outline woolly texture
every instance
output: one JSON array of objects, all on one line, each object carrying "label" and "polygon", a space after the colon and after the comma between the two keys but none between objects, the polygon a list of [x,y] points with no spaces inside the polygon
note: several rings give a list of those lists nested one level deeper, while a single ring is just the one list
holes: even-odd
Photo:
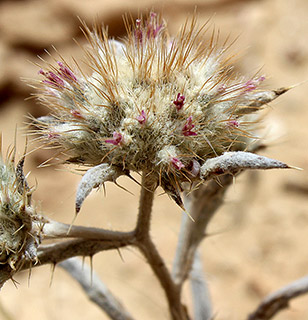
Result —
[{"label": "woolly texture", "polygon": [[75,71],[63,61],[57,62],[57,66],[49,66],[49,71],[40,70],[43,79],[39,85],[38,99],[52,110],[51,115],[35,121],[45,145],[58,146],[68,162],[91,166],[95,166],[105,163],[126,170],[156,172],[160,185],[169,193],[176,194],[181,190],[181,182],[200,179],[199,169],[207,159],[220,155],[232,149],[237,143],[241,143],[240,149],[244,150],[243,137],[250,136],[251,125],[247,120],[247,114],[257,111],[266,104],[287,90],[266,91],[257,89],[264,77],[244,80],[233,73],[232,56],[226,56],[227,46],[218,47],[218,36],[214,31],[209,41],[205,41],[206,25],[198,29],[195,17],[185,23],[178,35],[172,39],[168,34],[165,22],[156,13],[150,13],[146,20],[140,18],[130,24],[126,18],[127,37],[121,42],[108,39],[107,30],[97,30],[92,33],[85,27],[85,33],[91,46],[85,48],[86,60],[93,72],[90,76],[85,75],[77,65]]}]

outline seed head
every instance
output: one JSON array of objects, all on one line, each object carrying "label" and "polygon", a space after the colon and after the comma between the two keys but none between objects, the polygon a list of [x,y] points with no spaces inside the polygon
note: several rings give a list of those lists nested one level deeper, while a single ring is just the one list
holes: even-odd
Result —
[{"label": "seed head", "polygon": [[[258,111],[262,106],[278,96],[278,91],[268,91],[257,89],[265,77],[245,79],[234,74],[230,56],[226,54],[228,48],[224,45],[220,47],[215,32],[206,42],[206,24],[198,29],[195,17],[185,23],[178,35],[173,38],[169,36],[165,21],[157,14],[151,12],[147,19],[140,18],[131,24],[125,19],[127,35],[121,42],[108,39],[107,30],[98,30],[91,32],[85,25],[85,32],[90,46],[84,48],[87,63],[93,72],[90,76],[80,71],[81,67],[71,68],[65,61],[58,62],[56,67],[49,66],[49,71],[39,71],[43,78],[40,84],[39,100],[49,107],[52,115],[38,119],[36,124],[46,145],[59,146],[66,156],[66,161],[89,166],[97,166],[105,163],[126,170],[155,172],[162,186],[171,185],[179,191],[182,182],[200,178],[197,172],[206,160],[229,151],[236,142],[243,143],[244,137],[251,136],[247,114]],[[245,126],[241,127],[242,119]]]}]

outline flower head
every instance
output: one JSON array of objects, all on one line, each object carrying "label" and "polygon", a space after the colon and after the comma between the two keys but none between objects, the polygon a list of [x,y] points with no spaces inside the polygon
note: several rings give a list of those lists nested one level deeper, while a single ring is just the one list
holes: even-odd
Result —
[{"label": "flower head", "polygon": [[[36,123],[46,144],[58,145],[67,156],[67,161],[95,167],[104,163],[127,170],[156,172],[158,181],[171,178],[174,188],[179,188],[180,183],[199,177],[196,173],[206,160],[221,154],[230,149],[237,142],[243,143],[244,137],[249,134],[237,128],[241,118],[256,111],[279,95],[278,91],[266,91],[257,89],[264,77],[249,80],[237,77],[234,73],[225,47],[219,47],[214,34],[209,41],[205,41],[204,28],[198,28],[194,18],[183,26],[178,35],[171,39],[168,33],[166,24],[159,14],[151,13],[146,20],[139,18],[132,25],[126,20],[127,36],[122,42],[108,39],[107,30],[90,32],[85,26],[90,46],[85,48],[87,61],[93,73],[89,75],[75,71],[64,62],[58,62],[56,67],[49,71],[41,71],[43,91],[38,94],[39,99],[51,109],[52,115],[38,119]],[[245,118],[245,129],[249,130],[249,121]]]},{"label": "flower head", "polygon": [[32,220],[35,214],[35,210],[31,204],[31,191],[27,184],[23,171],[24,157],[20,160],[16,167],[13,158],[7,160],[3,160],[0,154],[0,271],[1,275],[0,280],[0,286],[18,270],[23,258],[27,258],[36,261],[36,250],[39,240],[39,236],[37,232],[32,230]]}]

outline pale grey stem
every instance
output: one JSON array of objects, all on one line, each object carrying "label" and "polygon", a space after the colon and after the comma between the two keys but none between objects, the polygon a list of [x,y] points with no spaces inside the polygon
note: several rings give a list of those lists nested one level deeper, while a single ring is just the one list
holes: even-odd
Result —
[{"label": "pale grey stem", "polygon": [[154,244],[150,236],[150,224],[152,207],[154,192],[157,186],[157,178],[150,175],[144,172],[142,176],[142,186],[140,198],[137,226],[135,231],[136,237],[136,245],[146,259],[161,285],[166,295],[171,316],[173,320],[189,320],[185,307],[182,304],[180,298],[180,289],[174,284],[169,271]]},{"label": "pale grey stem", "polygon": [[114,231],[98,228],[80,226],[70,225],[51,220],[47,221],[41,229],[44,235],[44,239],[55,238],[80,238],[85,239],[106,240],[110,241],[115,240],[128,240],[134,237],[134,232],[126,232]]},{"label": "pale grey stem", "polygon": [[103,283],[95,272],[86,264],[78,258],[75,257],[61,262],[59,266],[66,270],[80,285],[84,291],[91,301],[98,305],[109,317],[114,320],[133,320],[132,316],[125,310],[123,306],[114,296]]},{"label": "pale grey stem", "polygon": [[304,294],[308,294],[308,275],[302,278],[295,281],[291,283],[271,294],[266,297],[261,303],[255,311],[248,316],[248,320],[268,320],[272,318],[280,311],[288,307],[290,300]]},{"label": "pale grey stem", "polygon": [[177,285],[181,286],[186,279],[190,271],[193,262],[196,249],[205,236],[208,224],[214,215],[216,211],[222,204],[224,195],[228,187],[233,181],[233,175],[225,175],[219,178],[219,183],[213,180],[212,180],[201,186],[196,190],[190,193],[186,200],[187,206],[187,210],[193,219],[194,221],[185,213],[183,213],[182,223],[173,267],[173,279]]},{"label": "pale grey stem", "polygon": [[194,320],[209,320],[213,319],[212,308],[210,296],[206,280],[204,275],[200,252],[197,250],[195,253],[194,259],[192,267],[190,274],[190,280],[192,292],[194,312]]},{"label": "pale grey stem", "polygon": [[149,236],[152,208],[154,196],[154,193],[158,185],[158,181],[157,177],[146,172],[143,172],[142,175],[141,188],[141,192],[139,202],[139,210],[136,228],[135,231],[135,236],[138,241],[142,241],[143,238]]},{"label": "pale grey stem", "polygon": [[106,250],[117,249],[131,244],[130,240],[126,239],[120,240],[104,240],[74,239],[52,244],[44,245],[40,245],[37,253],[38,263],[34,266],[29,260],[25,260],[21,270],[28,269],[31,267],[38,266],[51,263],[52,264],[56,264],[62,261],[72,257],[79,256],[92,256],[98,252]]}]

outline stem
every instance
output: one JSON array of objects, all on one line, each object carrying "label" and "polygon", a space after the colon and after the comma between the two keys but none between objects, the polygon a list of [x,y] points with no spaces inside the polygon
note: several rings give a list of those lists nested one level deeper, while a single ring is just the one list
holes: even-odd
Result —
[{"label": "stem", "polygon": [[70,225],[62,223],[55,221],[50,220],[43,225],[42,231],[44,235],[44,239],[67,238],[77,238],[97,240],[106,240],[111,241],[115,240],[128,241],[134,238],[134,232],[128,232],[114,231],[98,228]]},{"label": "stem", "polygon": [[144,256],[149,264],[152,270],[158,279],[166,295],[168,302],[170,312],[173,320],[185,320],[189,319],[185,307],[181,304],[180,295],[180,288],[175,285],[167,268],[163,260],[155,246],[150,236],[150,224],[152,207],[154,195],[154,192],[157,186],[157,180],[155,176],[148,174],[144,172],[142,176],[142,186],[140,198],[139,212],[135,234],[136,245]]},{"label": "stem", "polygon": [[195,253],[194,260],[190,274],[190,280],[192,292],[194,308],[194,320],[208,320],[213,319],[213,315],[211,301],[206,279],[205,280],[200,253],[198,250]]},{"label": "stem", "polygon": [[113,294],[109,290],[100,279],[96,273],[86,264],[84,264],[82,260],[78,258],[74,257],[66,260],[60,263],[59,266],[66,270],[80,285],[90,300],[103,310],[111,319],[116,320],[133,320],[132,316],[127,312],[123,306]]},{"label": "stem", "polygon": [[135,236],[138,241],[142,241],[143,238],[149,236],[150,226],[152,207],[153,203],[154,193],[157,187],[157,178],[153,175],[143,172],[142,177],[142,185],[139,204],[139,210],[137,223],[135,231]]},{"label": "stem", "polygon": [[209,181],[208,183],[201,186],[187,197],[188,203],[187,208],[194,221],[192,221],[184,212],[181,227],[173,268],[173,279],[177,285],[181,286],[187,278],[193,263],[196,250],[206,234],[206,229],[210,221],[223,202],[223,198],[228,186],[233,182],[233,175],[225,175],[220,178],[219,184],[215,181]]},{"label": "stem", "polygon": [[308,275],[302,278],[297,280],[274,292],[266,297],[261,303],[255,311],[248,316],[248,320],[267,320],[271,319],[280,311],[288,307],[291,300],[292,299],[302,295],[308,293]]},{"label": "stem", "polygon": [[106,250],[117,249],[132,244],[128,241],[114,240],[107,241],[99,240],[76,239],[45,245],[39,245],[37,256],[39,263],[34,265],[27,259],[22,266],[22,270],[28,269],[33,266],[38,266],[50,263],[52,264],[56,264],[62,261],[75,256],[93,256],[95,253]]},{"label": "stem", "polygon": [[147,260],[152,270],[158,279],[164,291],[168,301],[169,309],[171,316],[173,320],[185,320],[189,319],[185,307],[181,304],[180,295],[180,288],[176,286],[172,279],[170,274],[162,258],[156,248],[150,237],[146,237],[142,242],[138,242],[137,245],[139,249]]}]

